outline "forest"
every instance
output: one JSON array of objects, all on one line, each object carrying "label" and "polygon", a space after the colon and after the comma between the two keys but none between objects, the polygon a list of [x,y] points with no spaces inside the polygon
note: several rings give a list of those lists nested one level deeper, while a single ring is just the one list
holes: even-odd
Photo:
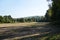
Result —
[{"label": "forest", "polygon": [[52,4],[49,4],[49,9],[47,11],[45,16],[47,20],[51,22],[53,24],[55,24],[60,25],[60,17],[59,19],[60,15],[60,0],[47,0],[48,2],[52,1]]},{"label": "forest", "polygon": [[33,16],[21,18],[13,18],[9,15],[7,16],[0,16],[0,23],[11,23],[22,22],[47,22],[46,18],[43,16]]}]

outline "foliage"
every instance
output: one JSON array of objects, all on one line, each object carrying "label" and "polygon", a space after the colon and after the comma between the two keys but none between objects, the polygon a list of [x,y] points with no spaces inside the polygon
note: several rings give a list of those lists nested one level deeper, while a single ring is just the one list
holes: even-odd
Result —
[{"label": "foliage", "polygon": [[60,24],[60,17],[59,19],[60,15],[60,0],[51,0],[53,1],[52,6],[52,21],[58,24],[59,22]]},{"label": "foliage", "polygon": [[44,16],[36,16],[30,17],[18,18],[12,18],[9,14],[8,16],[4,15],[6,16],[0,16],[0,23],[10,23],[21,22],[46,22],[46,20]]},{"label": "foliage", "polygon": [[43,16],[35,16],[31,17],[27,17],[21,18],[16,18],[17,22],[46,22],[45,17]]},{"label": "foliage", "polygon": [[3,21],[3,17],[1,15],[0,17],[0,23],[4,22]]},{"label": "foliage", "polygon": [[52,13],[51,9],[48,9],[45,16],[47,21],[50,21],[51,23],[51,19]]},{"label": "foliage", "polygon": [[60,34],[55,34],[51,36],[46,36],[41,38],[41,40],[60,40]]},{"label": "foliage", "polygon": [[9,15],[7,16],[0,16],[0,23],[13,23],[14,21],[14,19]]},{"label": "foliage", "polygon": [[[49,8],[46,13],[45,18],[46,16],[46,20],[50,21],[54,24],[56,24],[60,25],[60,17],[59,19],[60,15],[60,0],[52,0],[53,2],[52,3],[52,7],[49,7]],[[49,3],[49,0],[48,1]]]}]

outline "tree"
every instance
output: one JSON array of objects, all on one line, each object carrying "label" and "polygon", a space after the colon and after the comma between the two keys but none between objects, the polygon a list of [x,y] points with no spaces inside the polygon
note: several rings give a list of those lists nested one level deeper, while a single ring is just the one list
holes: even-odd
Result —
[{"label": "tree", "polygon": [[52,11],[51,8],[47,10],[45,17],[46,17],[46,21],[50,21],[51,22]]},{"label": "tree", "polygon": [[3,21],[3,17],[1,15],[0,17],[0,23],[4,22]]},{"label": "tree", "polygon": [[60,0],[51,0],[53,1],[52,6],[52,22],[53,20],[56,24],[60,24],[60,17],[59,19],[60,15]]},{"label": "tree", "polygon": [[19,18],[18,17],[17,22],[24,22],[24,18]]},{"label": "tree", "polygon": [[[49,8],[46,14],[46,18],[48,18],[52,23],[56,24],[60,24],[60,17],[59,19],[60,15],[60,0],[52,0],[53,2],[52,3],[52,7],[49,7]],[[50,0],[47,1],[49,2]],[[50,12],[51,9],[51,14]]]},{"label": "tree", "polygon": [[14,21],[14,19],[9,15],[7,16],[3,16],[3,22],[6,23],[13,23]]}]

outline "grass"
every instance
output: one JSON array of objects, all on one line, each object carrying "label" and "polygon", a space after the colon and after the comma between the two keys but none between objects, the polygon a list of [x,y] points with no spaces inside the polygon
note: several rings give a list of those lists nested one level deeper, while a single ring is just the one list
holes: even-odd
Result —
[{"label": "grass", "polygon": [[39,40],[60,40],[60,34],[53,34],[55,35],[50,36],[52,35],[43,37]]},{"label": "grass", "polygon": [[30,23],[6,23],[0,24],[0,27],[13,27],[24,26],[28,26],[33,25],[38,22],[32,22]]},{"label": "grass", "polygon": [[25,26],[32,27],[43,26],[49,23],[47,22],[28,22],[26,23],[6,23],[0,24],[0,28],[5,28],[16,27],[22,27],[20,26],[27,27]]}]

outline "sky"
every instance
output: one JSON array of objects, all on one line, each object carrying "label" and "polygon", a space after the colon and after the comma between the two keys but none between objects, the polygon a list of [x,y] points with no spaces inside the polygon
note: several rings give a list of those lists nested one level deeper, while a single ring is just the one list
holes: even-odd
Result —
[{"label": "sky", "polygon": [[46,12],[46,11],[48,8],[48,2],[45,0],[0,0],[0,15],[4,16],[5,15],[10,15],[14,18],[17,18],[30,16],[44,16]]}]

